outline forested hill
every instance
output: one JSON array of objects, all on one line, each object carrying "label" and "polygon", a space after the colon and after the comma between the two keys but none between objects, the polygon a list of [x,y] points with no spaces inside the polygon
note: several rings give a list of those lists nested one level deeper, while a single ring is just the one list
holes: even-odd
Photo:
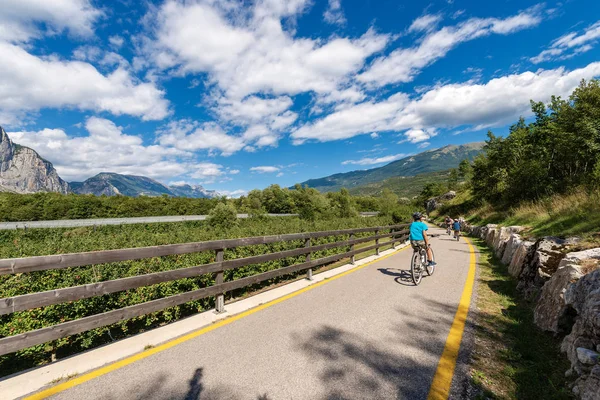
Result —
[{"label": "forested hill", "polygon": [[350,189],[385,180],[392,177],[405,176],[414,176],[418,174],[442,171],[458,167],[459,162],[465,159],[472,160],[483,151],[484,142],[475,142],[462,145],[449,145],[435,150],[431,150],[398,160],[381,167],[365,170],[360,170],[336,174],[322,178],[308,180],[301,184],[325,192],[337,191],[344,187]]}]

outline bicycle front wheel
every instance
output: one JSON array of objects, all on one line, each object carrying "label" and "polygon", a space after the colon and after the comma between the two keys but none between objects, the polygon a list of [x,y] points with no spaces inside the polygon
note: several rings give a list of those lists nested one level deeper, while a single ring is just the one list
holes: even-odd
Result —
[{"label": "bicycle front wheel", "polygon": [[[429,265],[429,262],[426,267],[426,271],[428,276],[432,276],[435,271],[435,265]],[[430,247],[429,251],[430,250],[432,255],[432,259],[427,261],[435,261],[435,256],[433,251]]]},{"label": "bicycle front wheel", "polygon": [[421,281],[423,272],[421,266],[421,258],[419,252],[415,251],[412,258],[411,265],[411,276],[414,284],[418,286]]}]

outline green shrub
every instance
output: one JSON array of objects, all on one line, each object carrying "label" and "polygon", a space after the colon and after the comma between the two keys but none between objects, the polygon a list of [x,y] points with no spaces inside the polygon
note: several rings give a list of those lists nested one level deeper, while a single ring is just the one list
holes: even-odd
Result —
[{"label": "green shrub", "polygon": [[238,222],[237,211],[233,205],[229,203],[220,203],[210,211],[208,219],[208,224],[212,227],[216,229],[221,229],[225,230],[237,226]]}]

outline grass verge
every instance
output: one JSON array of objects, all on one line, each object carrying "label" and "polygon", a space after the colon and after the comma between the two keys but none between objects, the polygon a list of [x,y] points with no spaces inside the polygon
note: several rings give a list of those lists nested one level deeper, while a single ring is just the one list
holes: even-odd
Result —
[{"label": "grass verge", "polygon": [[520,297],[516,289],[516,282],[508,275],[507,268],[501,264],[481,240],[473,239],[480,252],[479,263],[479,276],[477,296],[477,314],[474,351],[470,374],[476,399],[491,399],[548,400],[572,398],[564,373],[569,367],[568,361],[559,351],[559,340],[540,330],[533,324],[533,306]]}]

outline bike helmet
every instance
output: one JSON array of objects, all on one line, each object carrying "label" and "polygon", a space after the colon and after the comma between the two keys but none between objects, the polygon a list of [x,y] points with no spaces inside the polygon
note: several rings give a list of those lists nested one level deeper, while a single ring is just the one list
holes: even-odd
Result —
[{"label": "bike helmet", "polygon": [[423,216],[424,215],[420,212],[414,212],[412,216],[414,220],[417,220],[422,218]]}]

